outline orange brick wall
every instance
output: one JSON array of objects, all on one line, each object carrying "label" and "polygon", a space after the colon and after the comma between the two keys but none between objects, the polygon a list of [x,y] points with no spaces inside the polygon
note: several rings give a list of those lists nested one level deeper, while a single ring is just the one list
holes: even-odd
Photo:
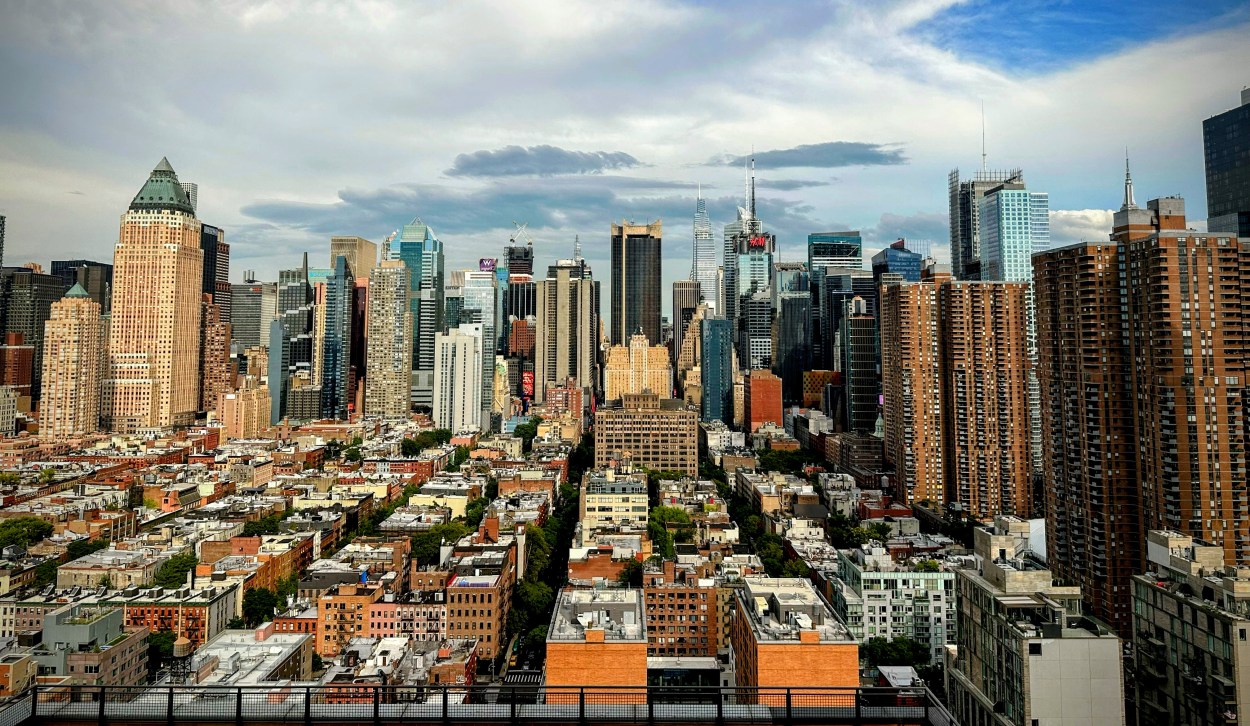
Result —
[{"label": "orange brick wall", "polygon": [[[794,642],[758,644],[751,629],[742,616],[734,619],[732,638],[735,658],[737,685],[746,687],[799,689],[803,688],[854,687],[859,685],[858,643],[852,642],[820,643],[816,631],[802,632],[800,641]],[[774,694],[761,690],[758,702],[771,705],[784,704],[784,693],[780,691]],[[802,703],[802,693],[792,694],[792,704]],[[812,694],[813,700],[823,702],[829,696]],[[800,669],[794,664],[804,664]]]},{"label": "orange brick wall", "polygon": [[[568,686],[637,686],[639,690],[597,695],[601,702],[628,703],[646,703],[645,688],[647,681],[647,646],[645,642],[618,643],[602,642],[603,632],[591,630],[586,635],[592,642],[547,642],[546,683],[547,687]],[[554,696],[560,701],[566,696],[558,691],[549,693],[548,702]],[[576,692],[570,691],[567,695],[576,703]],[[587,694],[586,703],[592,703],[592,694]]]}]

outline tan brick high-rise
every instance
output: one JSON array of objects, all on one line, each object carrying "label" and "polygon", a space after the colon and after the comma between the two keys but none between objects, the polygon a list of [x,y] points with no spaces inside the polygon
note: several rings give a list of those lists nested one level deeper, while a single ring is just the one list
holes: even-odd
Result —
[{"label": "tan brick high-rise", "polygon": [[369,415],[391,418],[407,418],[409,411],[409,397],[413,340],[411,313],[408,303],[409,272],[401,260],[384,260],[371,272],[369,283],[367,327],[369,341],[366,356],[365,396],[364,411]]},{"label": "tan brick high-rise", "polygon": [[1027,516],[1031,505],[1031,470],[1029,453],[1028,358],[1026,296],[1027,283],[952,281],[947,273],[926,272],[927,280],[884,286],[882,324],[885,455],[896,465],[898,494],[909,501],[957,502],[974,518],[985,520],[1001,513]]},{"label": "tan brick high-rise", "polygon": [[169,162],[163,158],[123,215],[114,261],[114,281],[108,353],[108,369],[104,389],[107,408],[106,428],[127,434],[142,429],[193,424],[199,401],[199,337],[201,314],[200,299],[203,254],[199,246],[201,225],[186,194]]},{"label": "tan brick high-rise", "polygon": [[220,306],[213,302],[212,296],[205,293],[202,297],[201,356],[201,410],[212,410],[217,407],[220,397],[234,388],[234,372],[230,357],[231,326],[229,322],[223,321]]},{"label": "tan brick high-rise", "polygon": [[104,329],[100,307],[80,285],[75,284],[61,300],[52,305],[50,319],[45,323],[43,366],[43,391],[40,406],[40,435],[54,439],[99,431],[101,410],[100,403],[101,372],[104,360]]},{"label": "tan brick high-rise", "polygon": [[672,383],[672,371],[668,349],[661,345],[652,346],[646,335],[639,332],[630,337],[628,346],[620,345],[610,347],[607,353],[604,371],[605,400],[610,401],[620,400],[625,394],[638,394],[648,390],[663,398],[670,398]]}]

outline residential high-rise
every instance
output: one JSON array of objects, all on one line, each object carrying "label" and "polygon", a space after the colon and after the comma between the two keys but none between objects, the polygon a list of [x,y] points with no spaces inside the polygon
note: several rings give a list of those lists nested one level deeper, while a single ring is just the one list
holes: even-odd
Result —
[{"label": "residential high-rise", "polygon": [[938,507],[947,501],[943,432],[944,428],[942,359],[939,344],[941,324],[937,288],[950,277],[948,273],[933,276],[919,283],[883,285],[882,292],[881,342],[884,437],[884,457],[895,467],[898,498],[908,502],[929,502]]},{"label": "residential high-rise", "polygon": [[464,312],[475,311],[477,315],[475,319],[482,327],[481,389],[473,392],[480,397],[481,423],[484,427],[489,426],[491,411],[494,405],[494,379],[495,355],[499,347],[500,323],[503,312],[503,298],[496,273],[491,263],[490,269],[469,270],[465,272],[463,286]]},{"label": "residential high-rise", "polygon": [[223,435],[227,440],[258,438],[269,425],[271,402],[268,387],[261,385],[252,379],[244,387],[234,391],[223,393],[216,404],[217,416],[223,427]]},{"label": "residential high-rise", "polygon": [[874,255],[871,260],[873,276],[879,285],[882,274],[893,273],[899,275],[903,282],[916,282],[920,280],[922,257],[920,253],[908,249],[904,239],[899,239]]},{"label": "residential high-rise", "polygon": [[1230,234],[1241,237],[1250,237],[1250,149],[1245,141],[1250,135],[1250,88],[1242,88],[1240,106],[1204,120],[1203,130],[1207,202],[1207,228],[1210,233]]},{"label": "residential high-rise", "polygon": [[739,309],[737,347],[739,365],[745,369],[754,368],[768,368],[772,366],[773,352],[772,348],[774,307],[770,291],[766,287],[739,298]]},{"label": "residential high-rise", "polygon": [[1048,560],[1057,576],[1080,585],[1090,612],[1114,625],[1123,636],[1131,635],[1130,578],[1142,570],[1141,505],[1137,471],[1131,360],[1127,343],[1129,324],[1121,308],[1126,260],[1121,244],[1106,242],[1085,242],[1046,251],[1033,257],[1037,328],[1041,419],[1044,425],[1042,441]]},{"label": "residential high-rise", "polygon": [[365,414],[399,419],[407,418],[410,408],[411,353],[413,342],[412,312],[408,305],[408,271],[401,260],[382,260],[369,276],[368,346],[365,381]]},{"label": "residential high-rise", "polygon": [[939,272],[918,283],[894,283],[883,287],[888,307],[882,317],[884,413],[887,459],[896,466],[899,497],[909,501],[958,502],[971,517],[984,520],[1001,513],[1027,515],[1032,505],[1027,384],[1029,365],[1025,347],[1025,284],[1001,282],[955,282]]},{"label": "residential high-rise", "polygon": [[981,198],[989,191],[1006,183],[1023,183],[1023,175],[1020,169],[1005,171],[988,171],[983,169],[974,173],[971,179],[961,179],[958,167],[949,174],[949,207],[951,258],[952,272],[956,280],[981,280],[981,243],[979,214]]},{"label": "residential high-rise", "polygon": [[856,296],[846,304],[846,310],[841,329],[842,338],[841,347],[844,358],[842,368],[846,389],[847,431],[870,433],[874,431],[879,412],[878,401],[877,364],[879,356],[877,346],[877,318],[868,312],[867,304],[863,298]]},{"label": "residential high-rise", "polygon": [[694,476],[698,474],[698,414],[682,401],[675,399],[663,399],[653,393],[625,394],[618,405],[597,408],[594,419],[596,468],[608,467],[612,461],[629,460],[633,465],[659,471],[675,471]]},{"label": "residential high-rise", "polygon": [[347,420],[354,406],[354,401],[350,395],[355,285],[355,277],[344,256],[340,255],[335,260],[332,274],[326,279],[324,299],[324,326],[320,358],[321,414],[323,418]]},{"label": "residential high-rise", "polygon": [[548,269],[547,278],[536,284],[535,376],[535,402],[543,402],[546,388],[559,386],[572,376],[582,388],[598,389],[597,357],[599,322],[599,286],[583,259],[564,259]]},{"label": "residential high-rise", "polygon": [[105,332],[100,307],[81,286],[75,284],[59,302],[53,303],[43,338],[43,393],[40,403],[40,436],[58,439],[80,434],[94,433],[99,430],[101,409],[100,405],[101,375],[104,363]]},{"label": "residential high-rise", "polygon": [[746,375],[744,385],[745,420],[747,433],[753,433],[765,424],[770,422],[779,427],[782,423],[782,391],[781,380],[769,371],[761,369],[753,369]]},{"label": "residential high-rise", "polygon": [[33,359],[29,391],[20,395],[30,395],[37,400],[41,394],[41,387],[44,325],[50,316],[52,305],[61,299],[67,287],[58,276],[45,274],[26,267],[0,268],[0,333],[20,333],[23,337],[25,344],[33,346]]},{"label": "residential high-rise", "polygon": [[295,390],[313,387],[312,374],[313,342],[313,296],[308,277],[307,254],[305,253],[302,268],[280,271],[277,292],[277,317],[270,323],[268,343],[268,383],[271,400],[271,424],[276,424],[288,415]]},{"label": "residential high-rise", "polygon": [[212,301],[212,295],[202,293],[202,302],[200,338],[200,394],[199,409],[205,411],[214,410],[221,395],[233,389],[234,385],[234,372],[230,357],[231,336],[229,323],[223,321],[221,308]]},{"label": "residential high-rise", "polygon": [[484,388],[482,356],[485,325],[478,323],[461,325],[455,330],[436,334],[436,349],[434,387],[434,421],[437,426],[456,432],[482,429],[481,392]]},{"label": "residential high-rise", "polygon": [[111,296],[113,280],[113,265],[85,259],[75,259],[73,260],[52,260],[50,269],[52,274],[60,277],[67,289],[76,283],[80,285],[94,301],[101,305],[102,315],[107,315],[111,308]]},{"label": "residential high-rise", "polygon": [[734,405],[733,396],[735,365],[732,328],[729,321],[721,317],[706,317],[702,319],[701,340],[701,420],[705,422],[718,421],[731,426],[734,418]]},{"label": "residential high-rise", "polygon": [[201,224],[200,247],[203,253],[202,283],[201,292],[212,296],[211,302],[219,308],[222,321],[228,321],[231,315],[232,289],[229,278],[230,245],[225,242],[223,230],[211,225]]},{"label": "residential high-rise", "polygon": [[613,346],[607,350],[604,372],[604,397],[606,401],[619,401],[626,395],[648,391],[656,394],[661,398],[671,398],[672,380],[672,369],[667,348],[660,346],[651,346],[646,336],[636,332],[630,339],[628,346]]},{"label": "residential high-rise", "polygon": [[[693,258],[690,279],[695,281],[700,301],[708,302],[714,306],[718,297],[716,274],[718,264],[711,222],[707,210],[706,201],[702,198],[701,189],[697,198],[693,226]],[[674,313],[674,325],[678,322]]]},{"label": "residential high-rise", "polygon": [[115,283],[108,344],[108,371],[104,386],[106,428],[124,433],[192,424],[198,408],[200,391],[199,364],[203,254],[201,247],[201,224],[169,161],[162,158],[123,216],[114,259]]},{"label": "residential high-rise", "polygon": [[672,353],[672,361],[675,365],[688,326],[701,299],[699,284],[696,280],[678,280],[673,282],[672,293],[672,324],[673,330]]},{"label": "residential high-rise", "polygon": [[277,294],[277,282],[261,282],[254,279],[254,273],[248,270],[245,274],[245,283],[232,285],[230,321],[231,327],[232,341],[237,349],[244,350],[257,346],[268,346],[270,323],[278,317]]},{"label": "residential high-rise", "polygon": [[404,226],[392,249],[393,258],[402,260],[408,269],[410,277],[409,297],[414,329],[413,338],[413,362],[412,403],[419,407],[429,409],[433,403],[434,334],[443,329],[444,299],[444,257],[443,244],[435,235],[432,229],[417,217],[409,224]]},{"label": "residential high-rise", "polygon": [[632,334],[639,329],[652,341],[661,341],[660,311],[661,302],[662,222],[658,220],[649,224],[638,225],[627,222],[611,225],[611,344],[624,346]]},{"label": "residential high-rise", "polygon": [[13,394],[18,397],[30,397],[34,372],[35,347],[26,342],[24,334],[17,332],[9,332],[0,337],[0,387],[11,389]]},{"label": "residential high-rise", "polygon": [[1240,295],[1250,281],[1250,262],[1245,255],[1247,241],[1220,234],[1198,233],[1187,228],[1183,198],[1173,197],[1151,200],[1144,210],[1133,204],[1131,186],[1127,186],[1125,204],[1114,216],[1112,240],[1119,243],[1126,259],[1121,304],[1127,306],[1130,360],[1137,435],[1137,479],[1141,484],[1142,530],[1165,529],[1180,532],[1224,548],[1226,562],[1250,565],[1250,489],[1232,484],[1246,471],[1247,433],[1244,404],[1250,394],[1246,363],[1247,315]]}]

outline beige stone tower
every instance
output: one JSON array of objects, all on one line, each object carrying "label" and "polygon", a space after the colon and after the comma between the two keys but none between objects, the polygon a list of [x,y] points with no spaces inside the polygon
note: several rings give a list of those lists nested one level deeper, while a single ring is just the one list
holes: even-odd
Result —
[{"label": "beige stone tower", "polygon": [[123,433],[193,424],[199,401],[199,375],[202,256],[200,245],[200,225],[189,199],[168,161],[163,158],[123,215],[114,260],[114,280],[106,378],[104,388],[106,428]]},{"label": "beige stone tower", "polygon": [[50,319],[45,323],[43,366],[43,391],[40,414],[40,434],[46,438],[56,439],[99,431],[101,408],[100,396],[105,337],[100,307],[79,284],[75,284],[61,300],[52,305]]},{"label": "beige stone tower", "polygon": [[366,355],[365,396],[364,409],[366,414],[394,418],[406,418],[410,410],[410,384],[413,341],[412,315],[408,303],[409,272],[402,260],[384,260],[370,273],[368,299],[367,334],[369,343]]},{"label": "beige stone tower", "polygon": [[621,400],[624,394],[637,394],[648,390],[663,398],[670,398],[672,383],[672,372],[668,350],[662,345],[652,346],[646,335],[639,332],[630,337],[628,346],[612,346],[608,351],[605,367],[605,401]]}]

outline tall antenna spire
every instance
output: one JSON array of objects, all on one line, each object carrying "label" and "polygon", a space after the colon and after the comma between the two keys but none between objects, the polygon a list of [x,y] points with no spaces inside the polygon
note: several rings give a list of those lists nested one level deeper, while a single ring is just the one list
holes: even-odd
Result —
[{"label": "tall antenna spire", "polygon": [[1125,155],[1125,171],[1124,198],[1122,210],[1138,209],[1134,199],[1133,184],[1129,164],[1128,148],[1126,146]]},{"label": "tall antenna spire", "polygon": [[744,158],[744,208],[749,209],[750,190],[749,171],[749,162]]},{"label": "tall antenna spire", "polygon": [[579,235],[575,235],[574,252],[574,260],[579,262],[582,258],[582,250]]},{"label": "tall antenna spire", "polygon": [[981,142],[982,140],[982,171],[986,171],[987,167],[986,138],[985,111],[984,101],[982,98],[981,105],[982,137]]},{"label": "tall antenna spire", "polygon": [[755,177],[753,149],[750,164],[749,203],[749,209],[750,217],[753,221],[756,217]]}]

